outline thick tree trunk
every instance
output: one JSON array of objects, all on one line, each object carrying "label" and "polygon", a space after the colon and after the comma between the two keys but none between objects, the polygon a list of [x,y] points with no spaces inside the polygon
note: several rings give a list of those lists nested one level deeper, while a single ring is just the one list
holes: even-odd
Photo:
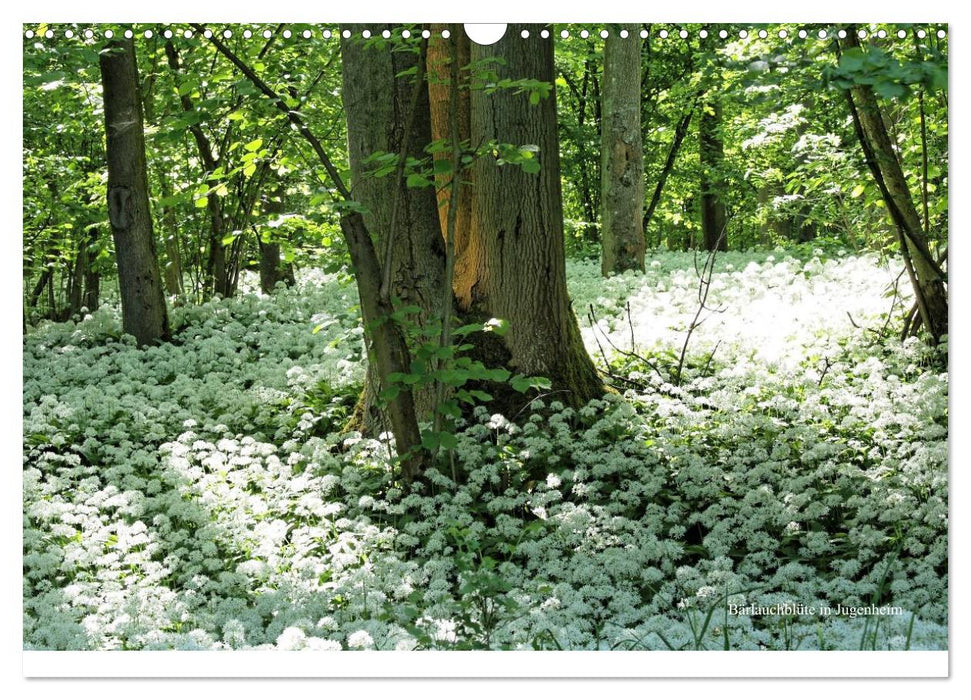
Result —
[{"label": "thick tree trunk", "polygon": [[724,193],[724,180],[722,172],[724,151],[721,133],[721,104],[714,100],[709,100],[703,109],[699,125],[699,152],[701,171],[701,217],[703,240],[705,250],[727,250],[726,212],[722,197]]},{"label": "thick tree trunk", "polygon": [[[861,144],[869,167],[882,193],[885,204],[897,229],[899,242],[917,299],[919,311],[924,325],[936,342],[948,332],[948,302],[943,273],[930,252],[921,221],[879,108],[877,98],[869,85],[856,85],[849,90],[850,108]],[[858,46],[855,33],[850,30],[847,42],[852,46]]]},{"label": "thick tree trunk", "polygon": [[134,48],[132,40],[112,40],[100,56],[107,141],[107,198],[108,212],[116,249],[124,330],[135,337],[140,346],[168,338],[169,326],[155,246],[149,202],[143,124]]},{"label": "thick tree trunk", "polygon": [[604,47],[602,156],[601,178],[602,272],[604,276],[629,270],[644,271],[645,242],[643,226],[644,186],[643,146],[641,132],[640,79],[641,42],[637,26],[626,27],[629,33],[628,38],[620,38],[620,26],[612,26]]},{"label": "thick tree trunk", "polygon": [[[421,475],[427,455],[423,450],[412,394],[408,385],[394,387],[390,381],[391,374],[410,372],[411,358],[400,326],[392,316],[394,309],[381,293],[381,266],[370,234],[360,213],[353,212],[342,215],[340,223],[342,232],[355,271],[369,353],[373,355],[381,387],[387,390],[400,389],[387,399],[389,416],[401,464],[403,481],[412,482]],[[296,112],[251,68],[223,44],[214,34],[208,40],[229,60],[284,114],[299,134],[311,147],[343,202],[352,201],[351,193],[333,162],[318,139],[304,122],[302,116]],[[191,24],[200,33],[206,31],[202,25]]]},{"label": "thick tree trunk", "polygon": [[[421,310],[407,321],[417,331],[438,323],[444,283],[444,242],[435,191],[432,187],[407,187],[405,180],[394,173],[381,177],[370,175],[376,166],[366,160],[375,153],[405,154],[410,158],[422,158],[432,138],[429,92],[421,74],[415,75],[421,57],[417,51],[376,50],[359,37],[365,25],[349,25],[353,38],[342,40],[343,98],[346,115],[353,198],[364,206],[363,222],[376,239],[376,250],[383,267],[378,280],[383,302],[394,300],[395,307],[414,306]],[[376,368],[372,367],[356,415],[363,428],[372,430],[384,424],[378,405]],[[430,419],[435,402],[435,389],[430,383],[414,388],[415,411],[420,421]],[[373,35],[380,35],[386,26],[368,26]],[[435,342],[430,336],[424,342]]]},{"label": "thick tree trunk", "polygon": [[[472,231],[465,260],[476,263],[456,271],[457,288],[468,292],[459,299],[465,308],[487,319],[493,316],[508,321],[509,328],[494,359],[502,359],[513,372],[550,378],[560,400],[578,406],[603,393],[604,387],[583,345],[566,287],[559,157],[556,123],[555,92],[533,105],[528,94],[502,89],[490,94],[476,89],[471,96],[472,113],[471,132],[472,144],[491,143],[538,146],[539,172],[531,175],[516,166],[498,165],[493,157],[478,158],[473,168]],[[540,38],[541,25],[508,25],[504,38],[492,46],[472,45],[472,62],[501,58],[504,64],[493,63],[500,79],[533,79],[554,85],[553,40]],[[523,29],[529,29],[529,38],[520,38]]]},{"label": "thick tree trunk", "polygon": [[[433,38],[429,40],[426,60],[432,141],[450,141],[450,121],[452,112],[449,92],[450,44],[456,41],[459,65],[463,78],[467,78],[464,70],[470,61],[471,41],[458,24],[458,33],[447,39],[440,38],[442,30],[450,26],[434,24],[430,26]],[[472,189],[468,182],[464,182],[459,188],[455,227],[455,256],[461,260],[467,245],[470,228]],[[447,235],[447,220],[449,208],[451,173],[445,172],[435,175],[440,225],[443,235]],[[470,93],[468,89],[460,89],[456,113],[460,140],[467,149],[470,136]],[[435,153],[435,161],[449,161],[451,157],[450,149]]]}]

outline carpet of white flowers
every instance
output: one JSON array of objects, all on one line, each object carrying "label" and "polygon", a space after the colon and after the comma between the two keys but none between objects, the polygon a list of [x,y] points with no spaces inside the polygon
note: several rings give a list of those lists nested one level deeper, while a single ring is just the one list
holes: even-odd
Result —
[{"label": "carpet of white flowers", "polygon": [[[870,255],[802,256],[777,253],[719,255],[706,303],[687,348],[681,382],[673,380],[689,325],[698,310],[699,277],[691,254],[655,254],[645,274],[601,279],[597,263],[569,263],[571,293],[590,354],[619,381],[621,392],[572,411],[554,395],[530,403],[513,422],[480,409],[461,429],[452,455],[462,484],[444,467],[420,496],[389,487],[390,444],[341,431],[362,379],[362,341],[353,286],[337,276],[306,272],[295,289],[172,309],[174,343],[140,351],[121,333],[117,309],[108,307],[79,320],[32,329],[24,340],[24,640],[28,649],[875,649],[947,648],[947,350],[894,339],[898,323],[885,331],[888,311],[911,303],[889,297],[900,268]],[[774,615],[729,613],[746,606],[776,606]],[[862,608],[884,614],[836,614]]]}]

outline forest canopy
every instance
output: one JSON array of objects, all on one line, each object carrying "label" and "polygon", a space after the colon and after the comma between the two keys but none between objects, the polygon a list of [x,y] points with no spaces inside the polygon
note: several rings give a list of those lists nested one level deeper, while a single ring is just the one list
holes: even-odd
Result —
[{"label": "forest canopy", "polygon": [[[45,25],[24,27],[23,163],[24,639],[30,649],[278,648],[341,649],[939,649],[947,648],[948,39],[933,25],[510,25],[497,44],[476,45],[459,25],[185,25]],[[784,614],[730,613],[785,604],[798,611]]]}]

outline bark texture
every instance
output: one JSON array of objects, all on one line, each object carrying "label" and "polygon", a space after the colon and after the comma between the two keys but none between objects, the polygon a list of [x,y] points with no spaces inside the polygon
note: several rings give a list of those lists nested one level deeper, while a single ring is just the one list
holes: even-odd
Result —
[{"label": "bark texture", "polygon": [[110,41],[100,57],[107,141],[107,198],[108,212],[116,249],[124,331],[134,336],[140,345],[155,343],[169,336],[169,325],[155,246],[149,202],[142,112],[134,48],[131,40]]},{"label": "bark texture", "polygon": [[603,108],[601,184],[602,272],[604,276],[629,270],[644,271],[645,243],[643,224],[644,198],[644,168],[641,130],[640,71],[641,40],[636,26],[628,26],[629,37],[623,39],[619,34],[621,27],[612,27],[604,45]]},{"label": "bark texture", "polygon": [[[426,60],[432,141],[450,140],[450,123],[452,112],[449,78],[450,68],[450,43],[455,41],[462,83],[468,79],[465,70],[470,61],[471,42],[460,25],[450,28],[451,36],[447,39],[441,39],[441,32],[450,25],[432,24],[430,28],[433,37],[429,40]],[[472,189],[467,179],[459,188],[455,225],[455,254],[460,260],[467,246],[471,225],[471,207]],[[459,136],[464,148],[468,147],[470,136],[471,113],[470,94],[466,84],[459,89],[456,108]],[[436,189],[438,193],[438,209],[442,234],[447,236],[451,173],[436,174]],[[435,153],[435,160],[451,160],[450,148]]]},{"label": "bark texture", "polygon": [[[948,332],[948,302],[943,271],[930,252],[920,217],[915,206],[900,163],[882,116],[876,96],[869,85],[857,85],[850,89],[850,106],[868,165],[877,182],[898,233],[898,240],[915,293],[922,322],[936,342]],[[855,41],[855,34],[849,31],[849,35]]]},{"label": "bark texture", "polygon": [[[501,318],[510,324],[498,354],[514,372],[551,378],[559,399],[576,406],[604,393],[604,387],[583,345],[566,286],[562,202],[554,91],[534,105],[527,94],[511,90],[471,91],[471,136],[473,144],[497,143],[538,146],[540,173],[530,174],[515,166],[497,164],[493,156],[479,157],[473,168],[472,226],[463,268],[455,270],[460,304],[475,315]],[[501,58],[504,64],[493,63],[500,79],[533,79],[554,85],[553,40],[540,38],[541,25],[509,25],[503,39],[490,46],[472,45],[472,62]],[[530,32],[527,40],[520,37],[524,28]]]},{"label": "bark texture", "polygon": [[[406,181],[393,173],[380,178],[372,175],[377,166],[367,158],[377,153],[404,154],[412,158],[422,158],[432,138],[428,88],[416,73],[421,57],[417,51],[377,49],[359,37],[366,27],[376,36],[389,27],[382,25],[348,25],[353,38],[342,40],[343,98],[347,122],[352,197],[364,207],[363,222],[375,240],[376,251],[383,267],[379,274],[378,282],[384,302],[394,301],[394,307],[415,306],[421,310],[409,320],[415,332],[437,322],[444,285],[445,251],[435,190],[430,187],[407,187]],[[377,404],[377,377],[372,368],[357,413],[365,428],[373,429],[383,424]],[[431,385],[417,386],[414,392],[415,409],[419,419],[430,419],[436,393]]]}]

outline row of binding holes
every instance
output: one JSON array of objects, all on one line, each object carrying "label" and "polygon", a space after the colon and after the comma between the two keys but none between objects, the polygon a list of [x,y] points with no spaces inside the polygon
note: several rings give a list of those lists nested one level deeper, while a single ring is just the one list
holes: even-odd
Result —
[{"label": "row of binding holes", "polygon": [[[663,40],[675,33],[662,28],[655,35]],[[338,34],[326,28],[320,33],[323,38],[328,39]],[[95,35],[92,29],[88,29],[80,33],[85,39],[92,39]],[[814,34],[820,39],[829,38],[829,33],[823,28]],[[592,34],[585,28],[576,34],[582,39],[588,39]],[[795,34],[801,39],[806,39],[811,35],[807,30],[801,29]],[[716,33],[719,39],[728,39],[730,35],[727,30],[722,29]],[[297,33],[307,40],[313,36],[313,32],[307,29]],[[691,35],[687,30],[682,29],[675,34],[684,40]],[[888,37],[888,31],[881,29],[873,34],[880,39]],[[270,38],[273,33],[269,28],[257,33],[264,38]],[[702,29],[696,33],[700,38],[705,39],[711,34],[708,30]],[[246,28],[242,33],[243,38],[248,39],[254,37],[254,32]],[[281,35],[286,39],[291,39],[295,33],[286,28]],[[764,28],[756,32],[759,38],[765,39],[770,35]],[[784,39],[789,37],[789,31],[782,29],[777,32],[778,37]],[[387,40],[393,36],[391,30],[383,30],[380,35]],[[75,32],[69,29],[64,31],[63,36],[69,39],[75,37]],[[175,36],[175,32],[167,29],[161,33],[167,39]],[[919,28],[916,35],[921,39],[925,38],[929,32]],[[227,29],[221,32],[222,38],[232,38],[233,32]],[[749,36],[749,32],[743,29],[737,32],[738,37],[744,39]],[[33,30],[26,30],[24,34],[28,40],[37,36]],[[185,38],[192,38],[193,32],[187,29],[179,33]],[[55,32],[49,29],[44,32],[44,37],[50,39],[55,37]],[[426,29],[421,32],[421,36],[426,39],[432,37],[432,32]],[[619,33],[620,38],[627,38],[631,35],[628,30],[622,29]],[[896,36],[901,39],[906,38],[907,32],[902,29],[896,32]],[[104,31],[103,36],[109,39],[114,37],[114,32],[109,29]],[[543,38],[549,38],[551,31],[544,29],[538,33]],[[571,33],[564,29],[559,34],[562,39],[570,38]],[[339,35],[349,39],[353,33],[349,30],[343,30]],[[865,30],[858,30],[858,38],[866,38],[870,34]],[[123,32],[124,38],[133,38],[134,32],[130,29]],[[362,30],[361,35],[364,39],[373,37],[369,30]],[[401,31],[402,38],[409,38],[413,33],[406,29]],[[835,34],[840,38],[845,38],[847,34],[846,30],[840,29]],[[606,29],[599,32],[600,38],[607,38],[610,33]],[[642,29],[639,33],[640,38],[648,38],[649,32]],[[151,38],[155,33],[151,30],[145,30],[143,34],[147,38]],[[521,38],[529,38],[530,32],[525,29],[521,31]],[[942,38],[946,36],[945,30],[941,29],[936,32],[937,37]],[[214,35],[211,30],[204,30],[203,37],[208,38]],[[450,31],[446,29],[441,32],[442,38],[449,38]]]},{"label": "row of binding holes", "polygon": [[[85,39],[94,39],[95,33],[90,28],[80,33]],[[326,39],[336,36],[337,32],[326,29],[321,32],[321,36]],[[312,38],[313,32],[309,29],[296,33],[306,39]],[[271,30],[266,29],[256,33],[268,39],[274,34]],[[254,36],[254,31],[247,29],[242,32],[242,38],[248,39]],[[190,38],[195,35],[192,30],[187,29],[179,33],[185,38]],[[234,35],[233,31],[226,29],[219,34],[224,38],[230,38]],[[283,38],[290,39],[296,34],[290,30],[286,29],[282,33]],[[172,38],[176,33],[171,30],[163,30],[162,35],[167,39]],[[115,34],[114,30],[108,29],[103,32],[104,38],[113,38]],[[67,29],[62,36],[66,38],[73,38],[76,34],[73,30]],[[55,37],[55,32],[49,29],[44,32],[43,37],[50,39]],[[37,36],[33,30],[26,30],[24,35],[28,40]],[[380,35],[386,39],[390,39],[392,35],[391,30],[383,30]],[[134,38],[134,32],[130,29],[123,32],[124,38]],[[420,33],[423,38],[429,39],[433,34],[428,30],[424,30]],[[413,33],[406,29],[400,33],[403,38],[410,38]],[[361,34],[363,38],[371,38],[373,33],[368,30],[363,30]],[[345,30],[339,34],[345,38],[350,38],[353,33],[349,30]],[[155,33],[151,30],[145,30],[143,34],[145,38],[151,38]],[[202,35],[208,39],[215,34],[210,30],[205,30]],[[450,38],[450,32],[446,29],[440,33],[443,38]],[[549,33],[544,31],[545,36]]]}]

